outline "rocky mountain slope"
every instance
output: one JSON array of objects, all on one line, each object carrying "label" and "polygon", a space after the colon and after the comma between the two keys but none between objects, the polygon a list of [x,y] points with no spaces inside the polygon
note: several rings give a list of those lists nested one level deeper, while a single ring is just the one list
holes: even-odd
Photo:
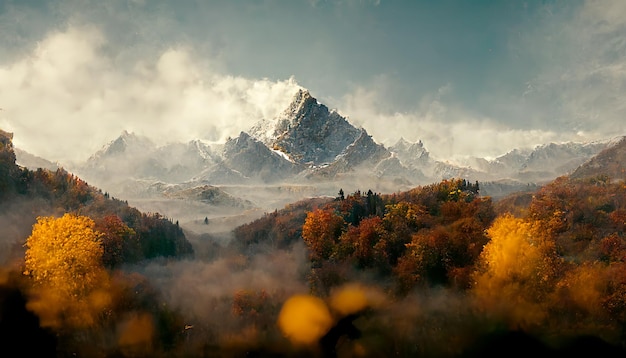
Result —
[{"label": "rocky mountain slope", "polygon": [[570,176],[571,178],[578,179],[591,178],[603,176],[607,179],[614,181],[626,180],[626,136],[622,136],[612,141],[615,144],[608,147],[577,168]]},{"label": "rocky mountain slope", "polygon": [[305,90],[299,90],[295,95],[289,107],[276,118],[268,120],[264,119],[259,122],[250,129],[250,135],[257,138],[269,147],[284,152],[293,162],[316,166],[331,163],[361,136],[361,132],[335,111],[329,111],[325,105],[321,104]]}]

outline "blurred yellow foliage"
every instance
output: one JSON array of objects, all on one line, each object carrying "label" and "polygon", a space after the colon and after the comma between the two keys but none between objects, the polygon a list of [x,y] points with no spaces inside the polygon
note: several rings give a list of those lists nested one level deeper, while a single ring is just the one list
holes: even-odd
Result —
[{"label": "blurred yellow foliage", "polygon": [[155,329],[153,319],[151,315],[147,313],[141,313],[132,315],[125,323],[121,324],[118,342],[125,356],[149,356],[149,353],[152,349],[152,342]]},{"label": "blurred yellow foliage", "polygon": [[95,224],[89,217],[66,214],[62,218],[46,217],[39,217],[34,226],[31,234],[26,241],[25,268],[24,274],[33,279],[33,288],[28,307],[40,317],[42,326],[59,327],[67,325],[77,327],[92,325],[101,311],[111,304],[111,298],[107,291],[110,285],[109,275],[102,265],[103,250],[100,240],[101,234],[95,230]]},{"label": "blurred yellow foliage", "polygon": [[330,307],[342,315],[347,315],[359,312],[368,307],[368,299],[365,291],[361,286],[355,284],[345,285],[333,293],[330,298]]},{"label": "blurred yellow foliage", "polygon": [[554,281],[557,261],[554,243],[538,223],[517,218],[507,214],[496,219],[487,232],[491,240],[485,247],[479,259],[480,268],[474,276],[473,292],[479,306],[488,311],[503,315],[513,327],[526,327],[540,324],[547,314],[546,296],[554,289]]},{"label": "blurred yellow foliage", "polygon": [[313,344],[319,340],[333,326],[333,320],[330,312],[324,301],[317,297],[309,295],[294,295],[285,302],[279,314],[278,321],[278,325],[282,333],[294,344],[307,345]]}]

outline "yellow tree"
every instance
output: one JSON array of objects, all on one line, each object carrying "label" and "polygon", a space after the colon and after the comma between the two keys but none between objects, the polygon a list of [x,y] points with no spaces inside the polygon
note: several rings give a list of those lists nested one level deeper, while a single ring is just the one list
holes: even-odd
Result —
[{"label": "yellow tree", "polygon": [[546,236],[546,229],[538,222],[530,222],[508,214],[496,219],[487,232],[490,240],[479,257],[479,267],[474,277],[474,285],[472,290],[479,306],[489,312],[497,314],[515,328],[536,326],[545,320],[548,308],[545,300],[554,289],[556,281],[559,261],[553,240]]},{"label": "yellow tree", "polygon": [[420,229],[428,225],[431,219],[426,208],[420,205],[402,201],[395,204],[390,204],[386,206],[386,212],[383,218],[383,226],[386,232],[382,235],[385,243],[388,260],[391,265],[395,266],[399,257],[403,255],[406,249],[406,244],[411,243],[411,236]]},{"label": "yellow tree", "polygon": [[62,218],[46,217],[39,217],[26,243],[25,268],[24,274],[33,279],[33,294],[28,307],[39,315],[42,325],[57,328],[65,326],[74,327],[83,327],[92,325],[99,315],[110,303],[111,299],[107,291],[110,285],[109,276],[102,264],[103,247],[100,240],[102,235],[95,228],[95,223],[89,217],[66,214]]}]

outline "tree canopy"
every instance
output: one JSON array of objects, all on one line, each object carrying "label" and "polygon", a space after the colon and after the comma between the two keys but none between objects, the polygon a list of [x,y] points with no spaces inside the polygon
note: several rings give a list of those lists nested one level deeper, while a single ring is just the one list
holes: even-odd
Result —
[{"label": "tree canopy", "polygon": [[25,266],[24,274],[30,277],[34,282],[34,294],[37,298],[30,302],[30,308],[39,315],[43,325],[55,327],[66,325],[74,326],[89,325],[95,321],[97,315],[109,304],[110,299],[106,291],[109,284],[109,276],[102,263],[103,249],[101,241],[102,234],[95,230],[95,222],[88,217],[71,214],[66,214],[59,218],[49,217],[39,217],[26,243]]}]

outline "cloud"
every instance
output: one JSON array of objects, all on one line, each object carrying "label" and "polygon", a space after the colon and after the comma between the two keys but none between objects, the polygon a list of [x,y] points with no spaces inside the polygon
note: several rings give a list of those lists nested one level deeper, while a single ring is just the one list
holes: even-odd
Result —
[{"label": "cloud", "polygon": [[453,90],[449,84],[435,90],[432,95],[424,96],[415,111],[399,112],[389,112],[381,109],[385,94],[373,89],[358,88],[352,93],[342,98],[343,106],[339,113],[349,113],[349,122],[365,128],[374,139],[388,146],[393,145],[398,139],[403,138],[412,141],[422,140],[426,148],[434,158],[445,160],[473,156],[494,158],[516,148],[531,148],[537,145],[553,141],[582,140],[580,136],[548,130],[517,128],[448,103],[446,95]]},{"label": "cloud", "polygon": [[[364,127],[378,141],[391,145],[401,137],[413,141],[421,139],[434,158],[445,159],[466,156],[497,157],[515,148],[530,147],[551,142],[600,140],[626,134],[626,38],[626,4],[621,1],[586,1],[580,6],[570,3],[547,3],[538,7],[519,26],[510,29],[509,46],[510,56],[519,57],[504,69],[495,69],[488,74],[494,83],[489,86],[477,83],[471,98],[461,91],[455,91],[455,83],[441,83],[439,88],[432,88],[414,99],[415,105],[401,112],[388,105],[399,95],[391,78],[381,75],[368,83],[357,86],[337,102],[342,113],[348,115],[351,122]],[[524,81],[513,85],[505,83],[509,75]],[[528,66],[524,68],[515,68],[514,64]]]},{"label": "cloud", "polygon": [[70,25],[63,29],[49,33],[34,46],[28,55],[0,67],[0,96],[1,102],[0,124],[4,129],[15,132],[15,145],[34,154],[57,161],[85,159],[124,130],[134,131],[160,142],[192,140],[197,138],[217,141],[237,135],[262,117],[271,117],[286,107],[299,86],[294,78],[278,81],[224,75],[212,69],[209,60],[195,56],[193,50],[184,46],[166,48],[154,57],[138,58],[130,63],[119,58],[114,46],[97,27]]},{"label": "cloud", "polygon": [[[277,37],[274,44],[250,43],[245,31],[217,21],[210,29],[180,22],[173,7],[164,6],[153,8],[143,2],[112,5],[66,1],[48,7],[53,17],[25,7],[10,6],[0,22],[3,54],[0,63],[0,127],[15,132],[15,146],[54,161],[84,160],[125,129],[148,136],[157,142],[188,140],[197,138],[218,141],[234,136],[262,117],[271,117],[286,107],[292,95],[300,86],[294,78],[267,79],[261,74],[279,67],[296,62],[296,73],[312,85],[311,91],[324,103],[339,109],[352,123],[363,126],[377,140],[390,146],[401,136],[411,140],[422,139],[434,157],[445,158],[462,155],[498,156],[517,146],[532,146],[546,141],[593,140],[624,134],[626,105],[626,11],[624,2],[607,0],[580,3],[552,2],[530,6],[516,24],[501,28],[508,38],[508,55],[498,57],[493,67],[477,76],[441,76],[443,83],[428,76],[413,80],[405,67],[389,68],[372,63],[352,66],[364,71],[352,72],[329,65],[344,60],[343,51],[329,51],[333,46],[309,53],[304,61],[296,56],[304,52],[291,37]],[[184,14],[208,10],[191,6],[176,8]],[[235,68],[247,74],[242,76],[228,74],[223,68]],[[36,26],[25,27],[22,19],[35,17]],[[319,34],[325,43],[336,44],[323,33]],[[432,68],[432,76],[438,76],[440,68]],[[369,7],[377,1],[368,1],[361,4]],[[349,94],[343,89],[353,86]],[[472,65],[483,70],[483,64]],[[312,4],[325,6],[321,1]]]},{"label": "cloud", "polygon": [[584,132],[588,137],[601,137],[623,135],[626,131],[623,118],[626,113],[626,39],[626,4],[618,0],[604,0],[602,1],[585,1],[581,6],[570,9],[570,4],[556,4],[546,5],[545,11],[540,13],[537,21],[540,25],[533,31],[529,31],[522,40],[530,54],[529,59],[542,64],[535,76],[529,80],[523,99],[530,111],[545,113],[537,120],[552,123],[555,129],[560,128],[567,130]]}]

